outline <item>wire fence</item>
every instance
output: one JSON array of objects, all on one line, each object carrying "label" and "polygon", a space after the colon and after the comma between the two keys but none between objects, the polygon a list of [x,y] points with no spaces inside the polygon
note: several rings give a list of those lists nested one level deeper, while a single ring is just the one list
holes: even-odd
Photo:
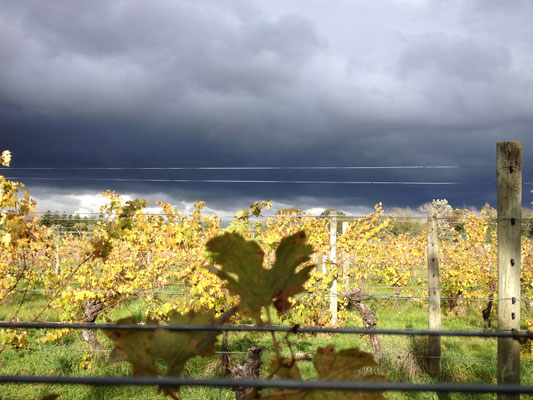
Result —
[{"label": "wire fence", "polygon": [[0,375],[0,383],[89,385],[94,386],[156,386],[167,387],[196,386],[222,388],[237,388],[241,387],[304,390],[366,391],[436,392],[489,393],[524,394],[533,394],[533,386],[527,386],[515,384],[500,384],[496,385],[488,384],[437,383],[425,384],[420,384],[393,382],[347,381],[306,380],[278,379],[258,379],[242,378],[238,379],[222,378],[206,378],[154,377],[135,376],[131,377],[85,377]]},{"label": "wire fence", "polygon": [[[165,183],[205,183],[228,184],[300,184],[327,185],[416,185],[414,186],[428,185],[432,186],[439,185],[460,185],[477,186],[496,185],[496,182],[465,181],[466,182],[458,181],[350,181],[328,180],[290,180],[230,179],[177,179],[155,178],[94,178],[72,177],[31,177],[7,176],[6,178],[14,180],[56,181],[98,182],[138,182]],[[523,185],[533,185],[533,183],[523,183]]]},{"label": "wire fence", "polygon": [[[443,186],[456,185],[479,186],[496,185],[496,182],[476,180],[468,181],[453,181],[396,180],[337,180],[327,179],[323,180],[315,179],[308,180],[298,179],[254,179],[250,178],[242,179],[222,179],[182,177],[178,178],[138,176],[134,177],[100,176],[80,176],[80,173],[87,172],[99,173],[104,172],[135,172],[139,173],[150,172],[205,172],[222,171],[226,173],[231,172],[256,172],[305,171],[309,172],[328,171],[346,172],[351,171],[407,171],[412,172],[425,170],[438,171],[467,169],[471,170],[485,170],[495,168],[489,165],[376,165],[312,166],[281,166],[206,166],[130,167],[117,166],[107,167],[13,167],[6,169],[8,179],[40,181],[71,182],[118,182],[173,183],[193,184],[197,183],[222,184],[266,184],[315,185],[390,185]],[[37,173],[49,171],[75,173],[79,176],[42,176]],[[11,171],[19,171],[24,174],[16,176],[9,173]],[[523,182],[523,186],[532,186],[533,182]],[[523,169],[529,170],[532,166],[524,165]],[[24,175],[25,171],[34,175]]]},{"label": "wire fence", "polygon": [[[23,293],[36,295],[48,293],[58,294],[63,293],[85,293],[104,294],[115,293],[118,295],[135,295],[140,296],[146,294],[152,295],[173,296],[191,298],[200,298],[202,295],[194,295],[189,292],[174,290],[163,290],[139,289],[132,291],[123,291],[88,289],[0,289],[0,291]],[[467,302],[470,301],[493,302],[513,300],[517,302],[523,301],[524,302],[533,301],[532,299],[526,297],[516,298],[504,298],[498,299],[497,297],[455,296],[440,296],[440,300],[459,300]],[[435,296],[412,295],[390,294],[376,294],[363,292],[361,295],[362,300],[373,299],[423,300],[435,298]],[[305,296],[312,297],[318,297],[329,298],[333,297],[344,298],[346,294],[338,294],[330,293],[326,294],[314,293],[309,293]],[[414,290],[408,288],[400,287],[393,287],[397,290]],[[446,288],[441,288],[441,290],[446,290]]]},{"label": "wire fence", "polygon": [[[494,169],[494,165],[486,164],[480,164],[478,165],[388,165],[390,166],[362,165],[326,166],[192,166],[142,167],[135,166],[133,167],[117,166],[113,167],[34,167],[30,166],[24,167],[0,167],[0,170],[6,170],[49,171],[116,171],[144,171],[149,170],[164,171],[187,170],[219,170],[223,171],[240,170],[252,171],[261,170],[366,170],[401,169],[407,170],[418,169]],[[533,165],[526,164],[521,167],[524,169],[532,169]]]},{"label": "wire fence", "polygon": [[[137,386],[199,386],[225,388],[248,387],[309,390],[353,390],[376,391],[439,392],[497,393],[533,394],[533,386],[520,385],[445,383],[422,384],[390,382],[346,381],[267,379],[253,379],[201,378],[120,376],[122,377],[100,376],[93,377],[0,375],[0,383],[23,384],[58,384],[104,386],[118,386],[122,385]],[[311,333],[382,335],[460,337],[493,338],[511,338],[517,340],[533,339],[533,331],[493,331],[489,332],[475,331],[447,331],[443,330],[429,331],[425,330],[371,329],[325,327],[273,326],[237,325],[185,325],[117,324],[14,322],[0,322],[0,328],[17,329],[76,329],[134,331],[153,331],[162,329],[173,332],[221,331],[234,332],[278,332],[298,334]],[[491,358],[479,357],[463,357],[466,359],[487,361]],[[244,352],[222,352],[218,354],[243,354]],[[448,357],[458,359],[462,357]]]},{"label": "wire fence", "polygon": [[[187,167],[183,166],[165,167],[30,167],[13,167],[5,168],[5,170],[20,170],[37,171],[44,170],[48,171],[52,170],[63,171],[83,171],[122,170],[131,171],[154,170],[162,171],[183,170],[220,170],[224,171],[233,170],[343,170],[347,169],[354,170],[361,169],[365,170],[394,169],[493,169],[494,165],[485,165],[409,165],[381,166],[285,166],[193,166]],[[526,168],[533,168],[533,167],[523,166]]]},{"label": "wire fence", "polygon": [[[102,376],[77,377],[65,376],[44,376],[0,375],[0,383],[23,384],[61,384],[103,386],[131,385],[136,386],[196,386],[226,388],[246,387],[303,390],[341,390],[424,392],[443,392],[533,394],[533,386],[513,384],[483,384],[441,383],[421,384],[394,382],[288,380],[284,379],[249,379],[157,377],[124,376],[120,377]],[[173,332],[195,332],[204,331],[227,332],[259,332],[305,334],[381,335],[476,338],[507,338],[519,341],[533,340],[533,332],[517,330],[505,331],[461,331],[406,329],[376,329],[300,326],[211,325],[207,326],[198,325],[109,324],[0,321],[0,329],[50,329],[144,331],[166,330]],[[494,181],[416,180],[312,180],[290,179],[185,179],[129,177],[11,176],[7,179],[43,181],[183,183],[238,184],[348,185],[473,186],[497,185]],[[215,166],[181,167],[17,167],[9,169],[23,171],[195,171],[219,171],[339,170],[397,170],[494,169],[493,165],[412,165],[408,166],[250,166],[219,167]],[[432,296],[369,293],[361,298],[407,300],[430,300]],[[105,291],[75,289],[67,290],[15,289],[19,293],[75,293],[80,292],[109,293]],[[329,215],[292,214],[284,215],[278,214],[250,218],[259,221],[270,218],[333,218]],[[382,216],[378,220],[393,220],[397,222],[427,223],[427,216]],[[146,293],[177,296],[189,296],[187,292],[167,290],[139,290],[128,294]],[[462,224],[466,217],[438,217],[450,224]],[[80,221],[70,218],[54,218],[56,222],[84,222],[98,221],[91,218]],[[499,301],[489,297],[464,297],[464,301]],[[496,359],[483,357],[444,357],[439,358],[479,360],[484,361]],[[334,216],[339,221],[350,221],[372,217]],[[63,233],[90,234],[92,230],[62,229]],[[76,213],[80,215],[95,216],[103,219],[111,214],[99,213]],[[163,213],[148,213],[129,217],[160,216],[171,216]],[[381,289],[407,290],[408,288],[390,287],[375,287]],[[457,300],[457,297],[440,296],[440,300]],[[219,354],[244,354],[247,352],[228,352],[220,351]],[[492,226],[496,224],[496,219],[486,218]],[[235,217],[232,215],[218,215],[222,219]],[[523,218],[518,222],[530,222],[533,218]],[[533,182],[523,182],[522,186],[532,186]],[[522,301],[514,298],[504,298],[500,300]],[[323,296],[330,298],[342,295],[331,294]],[[25,349],[43,352],[46,349]],[[409,288],[415,290],[424,290],[427,288]],[[109,348],[101,350],[109,353]],[[527,165],[522,168],[533,168]]]},{"label": "wire fence", "polygon": [[397,329],[371,329],[342,327],[292,326],[268,326],[246,325],[182,325],[170,324],[166,325],[160,324],[115,324],[75,323],[33,322],[24,322],[10,321],[8,322],[0,322],[0,328],[11,329],[69,329],[102,330],[141,331],[153,331],[162,329],[173,332],[211,331],[222,332],[270,332],[293,333],[351,334],[372,334],[410,336],[444,336],[490,338],[496,338],[533,339],[533,331],[521,331],[517,330],[505,331],[459,331],[437,330]]},{"label": "wire fence", "polygon": [[[70,346],[56,346],[52,348],[48,347],[34,347],[4,348],[0,348],[1,351],[6,351],[19,352],[23,351],[32,352],[46,352],[44,353],[61,352],[90,353],[94,352],[101,353],[111,353],[114,349],[77,349]],[[408,356],[411,357],[424,360],[433,358],[445,360],[471,360],[491,362],[496,361],[498,357],[487,357],[465,356],[442,356],[438,357],[432,356],[425,356],[412,354]],[[216,351],[215,354],[220,355],[247,355],[249,351]],[[275,351],[271,350],[263,350],[261,354],[276,355]],[[532,364],[533,360],[520,359],[521,364]],[[292,354],[280,352],[281,357],[287,358],[291,358]]]}]

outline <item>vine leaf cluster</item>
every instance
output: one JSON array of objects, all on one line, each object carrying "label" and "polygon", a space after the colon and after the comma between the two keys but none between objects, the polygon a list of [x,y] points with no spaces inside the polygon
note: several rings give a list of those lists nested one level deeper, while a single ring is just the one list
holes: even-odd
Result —
[{"label": "vine leaf cluster", "polygon": [[[384,379],[383,376],[374,374],[366,375],[360,374],[363,369],[378,366],[372,355],[355,348],[336,351],[334,345],[330,345],[323,348],[318,348],[312,360],[313,365],[317,375],[316,378],[322,380],[350,380],[379,381]],[[275,394],[274,399],[295,400],[305,399],[310,400],[335,399],[339,400],[365,398],[363,399],[381,400],[386,398],[380,393],[362,393],[354,394],[353,392],[331,391],[282,390]],[[290,357],[272,360],[269,370],[269,374],[284,379],[303,379],[297,364]]]},{"label": "vine leaf cluster", "polygon": [[[149,376],[159,375],[164,376],[178,376],[182,373],[187,361],[191,358],[198,356],[206,357],[214,355],[216,338],[219,332],[207,331],[172,332],[161,328],[153,331],[140,331],[118,330],[106,331],[106,335],[114,342],[115,346],[110,356],[109,362],[122,361],[127,361],[132,364],[134,375]],[[174,313],[168,323],[178,325],[215,325],[215,314],[204,312],[199,314],[192,311],[184,315]],[[137,323],[132,316],[118,321],[119,324],[132,324]],[[178,391],[180,387],[163,387],[163,391],[172,396],[174,392]],[[148,319],[146,324],[159,324],[158,320]]]}]

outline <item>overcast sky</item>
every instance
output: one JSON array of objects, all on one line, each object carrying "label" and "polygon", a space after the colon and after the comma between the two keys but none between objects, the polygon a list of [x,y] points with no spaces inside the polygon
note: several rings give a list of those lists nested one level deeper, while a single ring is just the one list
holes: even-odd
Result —
[{"label": "overcast sky", "polygon": [[[13,167],[131,167],[455,165],[477,168],[405,170],[291,170],[257,171],[202,170],[198,171],[122,170],[2,170],[5,176],[24,177],[41,210],[92,211],[100,204],[96,195],[107,188],[135,197],[168,201],[183,209],[196,200],[205,200],[213,210],[230,213],[257,200],[272,199],[276,208],[291,206],[307,209],[335,208],[354,213],[364,212],[381,200],[386,208],[418,205],[436,198],[447,198],[455,207],[495,204],[495,150],[497,141],[518,140],[524,144],[524,164],[533,164],[533,0],[427,0],[290,0],[249,1],[235,0],[156,1],[134,0],[52,1],[0,0],[0,148],[13,151]],[[343,185],[89,181],[89,179],[211,179],[466,182],[473,185]],[[531,202],[530,186],[524,186],[524,206]],[[524,169],[524,182],[533,182],[533,169]],[[30,180],[54,177],[70,180]]]}]

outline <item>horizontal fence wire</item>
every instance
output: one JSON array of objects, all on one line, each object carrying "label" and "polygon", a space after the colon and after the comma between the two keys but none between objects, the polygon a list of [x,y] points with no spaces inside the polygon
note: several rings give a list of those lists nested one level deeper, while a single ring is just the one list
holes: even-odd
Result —
[{"label": "horizontal fence wire", "polygon": [[358,181],[344,181],[322,180],[264,180],[242,179],[176,179],[154,178],[92,178],[70,177],[32,177],[6,176],[7,179],[16,180],[60,181],[101,182],[131,182],[176,183],[214,183],[223,184],[227,183],[234,184],[248,183],[257,184],[309,184],[332,185],[467,185],[471,186],[486,185],[496,185],[496,182],[487,182],[471,181],[467,182],[453,181]]},{"label": "horizontal fence wire", "polygon": [[[339,215],[335,216],[326,215],[290,214],[288,215],[275,215],[253,216],[249,217],[251,223],[273,219],[281,219],[285,218],[292,219],[329,219],[336,218],[338,222],[350,222],[370,220],[375,219],[379,222],[387,221],[391,221],[399,223],[418,223],[425,224],[429,221],[427,217],[402,217],[386,216],[384,217]],[[53,223],[58,222],[68,222],[81,225],[89,225],[95,222],[99,222],[107,218],[117,218],[119,215],[111,214],[89,213],[75,213],[74,215],[92,215],[99,216],[99,218],[89,218],[89,217],[77,219],[73,218],[54,218],[50,221],[51,225],[57,233],[65,233],[74,232],[91,233],[95,231],[89,230],[78,229],[74,226],[57,228]],[[157,217],[196,218],[201,217],[206,218],[219,218],[224,221],[235,219],[235,215],[209,214],[202,214],[199,216],[158,213],[129,214],[127,218],[136,218]],[[467,218],[455,217],[440,217],[435,220],[444,221],[447,225],[462,224],[471,220]],[[497,222],[497,218],[476,217],[477,220],[484,221],[490,225],[496,226]],[[529,223],[533,222],[533,218],[522,218],[514,221],[520,223]],[[6,212],[6,214],[27,216],[29,214],[23,213],[18,213]],[[452,240],[456,237],[450,236],[439,236],[440,239],[447,239]],[[45,212],[35,212],[31,215],[39,216],[43,216]],[[500,221],[506,221],[512,219],[500,219]]]},{"label": "horizontal fence wire", "polygon": [[37,384],[66,384],[100,386],[117,386],[121,385],[138,386],[158,386],[169,387],[192,386],[227,388],[247,387],[256,388],[268,388],[302,390],[329,390],[352,391],[391,391],[414,392],[435,392],[492,393],[521,394],[533,394],[533,386],[529,386],[514,384],[477,384],[443,383],[420,384],[396,382],[345,381],[304,380],[282,379],[258,379],[242,378],[238,379],[222,378],[201,378],[159,377],[136,376],[118,377],[99,376],[95,377],[45,376],[0,375],[0,383]]},{"label": "horizontal fence wire", "polygon": [[[257,216],[253,215],[249,216],[251,221],[269,219],[295,218],[298,219],[312,218],[323,219],[336,219],[341,222],[346,221],[370,220],[385,221],[391,220],[398,222],[419,222],[427,223],[429,216],[408,216],[386,215],[377,216],[369,215],[354,216],[352,215],[309,214],[302,210],[301,214],[268,214]],[[59,216],[62,218],[53,218],[52,223],[57,221],[87,224],[93,222],[98,222],[101,218],[110,217],[119,217],[115,214],[98,212],[78,212],[71,214],[59,211],[52,212],[46,211],[35,211],[30,214],[33,215]],[[149,216],[166,217],[182,217],[191,218],[206,217],[235,218],[235,214],[220,214],[208,212],[197,216],[182,214],[170,214],[162,212],[147,212],[140,214],[134,214],[128,215],[128,218],[141,218]],[[451,224],[456,223],[461,223],[472,220],[470,218],[457,215],[443,216],[430,219],[444,221]],[[496,217],[488,217],[476,216],[475,219],[481,221],[492,221],[496,222]],[[533,218],[512,218],[517,222],[532,222]],[[9,215],[21,215],[25,216],[29,213],[6,211],[5,213]],[[80,215],[85,215],[88,217],[79,218]],[[511,218],[503,218],[502,220],[511,220]],[[72,217],[64,216],[66,215],[72,215]],[[61,230],[66,229],[62,227]]]},{"label": "horizontal fence wire", "polygon": [[[5,291],[20,293],[35,294],[35,295],[47,293],[52,293],[56,294],[63,293],[84,293],[107,294],[112,290],[59,289],[61,290],[47,289],[0,289],[0,292]],[[192,298],[201,297],[201,295],[192,296],[189,292],[166,290],[139,289],[134,291],[124,291],[116,294],[121,295],[142,295],[143,293],[174,296]],[[374,299],[396,299],[400,300],[419,299],[429,299],[435,296],[409,295],[377,294],[365,293],[361,293],[361,300]],[[454,300],[467,302],[470,301],[491,301],[495,302],[502,301],[533,301],[533,299],[524,297],[518,298],[502,298],[502,299],[486,297],[462,297],[440,296],[440,300]],[[331,297],[347,298],[347,294],[339,294],[329,293],[321,294],[313,293],[306,296],[310,297],[333,298]],[[401,290],[414,290],[406,288],[394,288]]]},{"label": "horizontal fence wire", "polygon": [[170,171],[175,170],[221,170],[225,171],[230,170],[347,170],[356,170],[360,169],[364,170],[373,169],[377,170],[382,169],[475,169],[488,168],[493,169],[494,165],[474,165],[470,166],[450,165],[398,165],[394,166],[209,166],[187,167],[13,167],[5,168],[5,170],[27,170],[32,171],[47,170],[70,171],[90,171],[113,170],[127,170],[131,171],[142,170]]},{"label": "horizontal fence wire", "polygon": [[[373,216],[363,215],[359,216],[338,214],[334,215],[328,214],[311,214],[303,212],[299,214],[267,214],[258,216],[250,215],[250,219],[279,218],[321,218],[326,219],[335,218],[339,220],[367,220],[371,219],[384,220],[419,221],[428,222],[428,215],[416,216],[405,216],[389,215]],[[53,216],[60,216],[63,218],[54,218],[54,221],[89,222],[95,222],[99,220],[96,218],[75,219],[75,217],[69,218],[67,212],[56,211],[52,212],[48,211],[35,211],[30,214],[41,215],[45,214]],[[187,215],[169,214],[162,212],[152,213],[135,214],[127,215],[130,217],[159,216],[190,217],[193,215]],[[450,221],[465,221],[470,219],[459,215],[453,215],[451,216],[442,216],[430,219]],[[81,215],[102,216],[116,216],[116,214],[101,212],[76,212],[73,216]],[[210,213],[209,212],[198,215],[203,217],[210,216],[216,216],[226,218],[235,217],[235,214],[222,214]],[[4,212],[9,215],[27,215],[27,213],[15,212],[8,210]],[[488,217],[476,216],[475,219],[480,220],[495,220],[495,217]],[[521,220],[533,220],[533,218],[524,218]]]},{"label": "horizontal fence wire", "polygon": [[151,331],[161,329],[169,331],[183,332],[192,331],[264,332],[309,333],[352,334],[371,334],[417,336],[446,336],[492,338],[513,338],[517,339],[526,338],[533,339],[533,331],[520,331],[516,330],[506,331],[461,331],[398,329],[372,329],[350,328],[301,326],[297,325],[291,326],[266,326],[244,325],[177,325],[171,324],[167,325],[153,324],[106,324],[80,323],[24,322],[4,321],[0,323],[0,328],[15,329],[73,329],[106,330]]},{"label": "horizontal fence wire", "polygon": [[[28,347],[10,348],[0,348],[1,351],[11,351],[18,352],[22,351],[35,352],[64,352],[64,351],[80,353],[98,352],[103,353],[109,353],[113,351],[113,349],[73,349],[68,346],[56,346],[51,348],[47,347],[27,348]],[[445,359],[472,360],[493,361],[497,360],[497,357],[453,356],[433,356],[409,355],[409,357],[424,359],[434,358],[437,359]],[[248,353],[248,351],[215,351],[215,354],[244,355]],[[276,355],[275,351],[262,350],[262,355],[268,354],[271,355]],[[527,360],[521,359],[520,363],[533,363],[533,360]],[[285,358],[291,358],[292,354],[285,354],[281,353],[281,356]],[[295,356],[312,354],[310,353],[296,353]]]},{"label": "horizontal fence wire", "polygon": [[[0,348],[0,351],[9,351],[18,352],[22,351],[35,352],[46,352],[44,353],[61,352],[90,353],[94,352],[99,353],[109,353],[113,351],[113,349],[73,349],[67,346],[63,348],[57,346],[52,348],[43,347],[33,348],[27,348],[23,347],[17,348]],[[434,356],[408,355],[411,357],[421,359],[431,359],[456,360],[474,360],[490,362],[497,360],[497,357],[486,357],[464,356]],[[247,355],[249,351],[215,351],[215,354],[222,355],[222,354],[235,355]],[[268,354],[272,355],[276,355],[275,351],[267,351],[263,350],[262,355]],[[529,360],[521,359],[520,362],[524,364],[533,363],[533,360]],[[287,358],[291,358],[292,354],[281,354],[282,357]],[[296,353],[296,357],[300,354],[309,354],[307,353]]]},{"label": "horizontal fence wire", "polygon": [[[65,352],[82,354],[93,353],[111,353],[114,349],[73,349],[68,346],[56,346],[52,348],[47,347],[27,348],[29,347],[10,348],[0,348],[1,352],[7,351],[16,353],[21,352],[52,353]],[[410,357],[422,360],[433,359],[441,359],[447,362],[452,363],[457,360],[460,362],[474,361],[491,362],[497,361],[497,357],[456,356],[437,356],[415,355],[411,354]],[[215,354],[220,355],[236,355],[243,356],[248,354],[248,351],[215,351]],[[519,363],[526,365],[533,364],[533,360],[529,360],[521,358]],[[262,355],[276,355],[276,352],[272,350],[268,351],[263,350]],[[283,354],[280,356],[287,358],[291,358],[293,354]],[[296,356],[310,353],[296,353]]]},{"label": "horizontal fence wire", "polygon": [[[425,169],[493,169],[495,165],[485,164],[483,165],[403,165],[381,166],[364,165],[324,166],[192,166],[142,167],[126,167],[122,166],[110,167],[34,167],[30,166],[24,167],[5,167],[1,166],[0,170],[37,171],[197,171],[202,170],[225,171],[246,171],[269,170],[392,170],[404,169],[408,170]],[[532,169],[533,165],[522,165],[522,169]]]},{"label": "horizontal fence wire", "polygon": [[[62,346],[65,348],[57,347],[50,348],[45,347],[31,348],[22,347],[18,348],[0,348],[1,351],[11,351],[18,352],[22,351],[35,352],[64,352],[64,351],[80,353],[90,353],[94,352],[105,353],[109,353],[113,351],[113,349],[73,349],[67,346]],[[477,360],[491,362],[497,360],[497,357],[486,357],[464,356],[433,356],[411,355],[409,356],[412,357],[422,359],[432,359],[430,358],[449,360]],[[244,355],[248,354],[248,351],[215,351],[215,354]],[[267,351],[263,350],[262,355],[268,354],[272,355],[276,355],[275,351]],[[533,363],[533,360],[520,359],[520,363]],[[292,354],[281,354],[282,357],[291,358]],[[296,357],[300,354],[310,354],[308,353],[296,353]]]}]

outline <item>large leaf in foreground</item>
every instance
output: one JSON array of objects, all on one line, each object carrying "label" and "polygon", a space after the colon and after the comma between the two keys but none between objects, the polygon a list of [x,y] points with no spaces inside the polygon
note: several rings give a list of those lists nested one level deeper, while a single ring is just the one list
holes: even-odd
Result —
[{"label": "large leaf in foreground", "polygon": [[215,263],[221,265],[221,270],[212,266],[208,268],[218,276],[226,281],[226,286],[233,294],[240,295],[240,309],[260,322],[261,308],[271,305],[273,300],[277,310],[281,312],[287,311],[291,305],[288,300],[289,297],[303,290],[303,286],[308,277],[313,266],[307,266],[296,272],[299,265],[309,260],[309,256],[313,251],[311,246],[306,243],[306,234],[302,231],[282,240],[276,251],[276,260],[271,270],[263,267],[264,254],[257,243],[253,241],[247,241],[240,235],[233,233],[228,233],[210,240],[207,244],[207,249]]},{"label": "large leaf in foreground", "polygon": [[[116,329],[118,330],[107,330],[103,332],[113,341],[115,346],[109,358],[109,362],[122,361],[128,361],[132,366],[135,375],[157,375],[161,373],[156,366],[153,358],[149,353],[149,347],[154,335],[155,331],[125,330]],[[117,321],[117,324],[136,324],[134,317],[128,317]],[[152,321],[148,323],[156,323]]]},{"label": "large leaf in foreground", "polygon": [[[169,376],[180,376],[188,360],[196,356],[206,356],[214,354],[216,338],[218,331],[171,331],[160,328],[154,331],[124,330],[120,329],[105,331],[106,335],[114,342],[115,346],[110,357],[110,362],[117,361],[127,361],[131,363],[135,375],[152,376],[156,375]],[[215,319],[213,313],[196,313],[192,311],[184,315],[176,314],[172,315],[169,322],[174,325],[215,325]],[[135,324],[135,319],[131,317],[118,321],[119,324]],[[167,392],[173,392],[179,389],[166,387],[162,389]],[[147,324],[158,324],[156,320],[148,320]],[[164,367],[160,367],[161,361],[165,363]]]},{"label": "large leaf in foreground", "polygon": [[[343,350],[336,352],[334,346],[331,345],[324,348],[318,348],[313,360],[313,364],[317,373],[317,379],[322,380],[340,380],[377,381],[382,381],[386,379],[383,376],[371,374],[372,375],[363,375],[356,373],[363,368],[374,367],[378,365],[374,360],[372,355],[355,348]],[[343,400],[354,399],[377,400],[387,400],[381,392],[345,391],[309,390],[279,390],[270,395],[269,398],[282,400]],[[296,363],[289,363],[290,359],[286,359],[274,360],[271,364],[269,372],[282,379],[300,379],[300,373]]]},{"label": "large leaf in foreground", "polygon": [[288,300],[289,297],[304,290],[304,284],[308,280],[314,265],[310,265],[303,267],[300,271],[296,272],[297,266],[310,260],[310,256],[313,252],[312,246],[306,243],[306,237],[305,232],[301,231],[283,239],[280,243],[276,251],[276,260],[270,272],[271,280],[274,290],[274,294],[275,300],[274,305],[279,312],[285,312],[292,306]]},{"label": "large leaf in foreground", "polygon": [[[165,361],[167,367],[164,375],[171,376],[180,376],[187,360],[196,356],[209,356],[215,354],[215,350],[216,336],[221,332],[215,331],[188,331],[182,332],[170,331],[163,329],[159,329],[155,333],[149,347],[149,352],[153,357]],[[170,318],[169,324],[174,325],[214,325],[215,321],[214,315],[210,313],[200,313],[190,312],[184,315],[176,314]]]},{"label": "large leaf in foreground", "polygon": [[237,233],[225,233],[224,235],[213,238],[206,245],[212,259],[216,263],[222,266],[221,270],[210,265],[209,270],[226,281],[226,287],[234,294],[240,296],[240,310],[259,321],[261,308],[270,304],[272,297],[272,290],[269,286],[267,276],[267,270],[262,267],[264,253],[255,241],[247,241]]}]

